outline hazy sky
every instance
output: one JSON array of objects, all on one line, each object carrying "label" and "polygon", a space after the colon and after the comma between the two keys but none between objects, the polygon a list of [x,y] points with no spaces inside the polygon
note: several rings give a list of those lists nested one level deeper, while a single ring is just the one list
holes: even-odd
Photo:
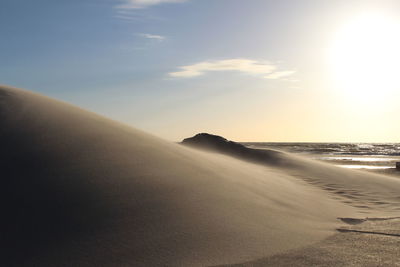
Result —
[{"label": "hazy sky", "polygon": [[283,141],[400,142],[400,65],[400,1],[312,0],[78,0],[0,0],[0,83],[28,89],[60,99],[99,113],[170,140],[177,141],[200,132],[209,132],[239,141]]}]

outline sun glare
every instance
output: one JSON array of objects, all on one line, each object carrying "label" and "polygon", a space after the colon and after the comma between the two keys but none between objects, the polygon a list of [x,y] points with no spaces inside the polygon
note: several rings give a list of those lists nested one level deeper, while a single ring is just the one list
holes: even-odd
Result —
[{"label": "sun glare", "polygon": [[386,97],[400,87],[400,22],[386,16],[374,14],[365,14],[354,19],[346,24],[336,33],[334,42],[329,53],[330,60],[330,64],[334,78],[336,87],[344,92],[347,97],[356,97],[361,100],[373,100],[382,97]]}]

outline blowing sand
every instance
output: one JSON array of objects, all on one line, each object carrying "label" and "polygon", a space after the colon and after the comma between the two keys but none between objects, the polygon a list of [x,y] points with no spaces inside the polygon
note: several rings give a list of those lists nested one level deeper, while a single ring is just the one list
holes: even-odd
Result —
[{"label": "blowing sand", "polygon": [[[257,262],[262,264],[271,259],[285,266],[284,257],[294,256],[288,264],[299,263],[295,256],[303,250],[315,251],[316,246],[338,235],[356,235],[361,233],[353,232],[341,233],[336,230],[349,224],[336,218],[395,217],[400,214],[400,179],[344,169],[283,153],[276,153],[276,159],[258,165],[224,155],[201,151],[168,142],[138,130],[64,103],[26,91],[2,86],[0,90],[0,142],[1,212],[0,263],[8,266],[17,265],[53,266],[57,265],[104,266],[192,266],[221,265]],[[392,263],[396,263],[396,257],[386,252]],[[349,240],[344,243],[359,241]]]}]

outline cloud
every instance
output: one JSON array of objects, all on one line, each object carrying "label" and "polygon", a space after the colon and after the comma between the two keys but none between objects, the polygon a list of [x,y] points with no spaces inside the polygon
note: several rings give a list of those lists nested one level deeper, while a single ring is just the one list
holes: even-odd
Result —
[{"label": "cloud", "polygon": [[266,76],[265,77],[265,78],[270,79],[277,79],[284,78],[290,76],[295,73],[297,72],[295,71],[279,71],[272,73]]},{"label": "cloud", "polygon": [[165,36],[150,34],[146,33],[142,33],[138,35],[141,36],[145,38],[153,40],[160,41],[160,42],[166,39],[166,37]]},{"label": "cloud", "polygon": [[238,58],[236,59],[230,59],[214,61],[206,61],[198,63],[191,65],[183,66],[179,68],[181,70],[174,72],[170,72],[168,76],[179,78],[189,78],[194,77],[201,76],[208,72],[215,71],[236,71],[269,79],[278,79],[283,77],[287,77],[293,74],[295,71],[277,71],[278,66],[275,64],[267,62],[253,60],[249,59]]},{"label": "cloud", "polygon": [[187,1],[185,0],[124,0],[122,4],[116,6],[117,9],[141,9],[149,7],[155,5],[166,3],[181,3]]}]

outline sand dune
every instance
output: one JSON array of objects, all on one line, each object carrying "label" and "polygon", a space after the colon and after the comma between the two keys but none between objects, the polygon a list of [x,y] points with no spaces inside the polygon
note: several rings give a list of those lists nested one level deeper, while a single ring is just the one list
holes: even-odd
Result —
[{"label": "sand dune", "polygon": [[224,155],[200,151],[165,141],[138,130],[64,103],[26,91],[2,86],[0,90],[0,162],[2,218],[1,222],[0,259],[4,265],[32,265],[41,266],[68,265],[155,266],[159,265],[188,266],[220,265],[247,262],[306,247],[325,239],[343,224],[337,217],[354,217],[367,215],[386,216],[399,212],[400,179],[341,169],[282,153],[277,160],[264,165],[250,163]]}]

